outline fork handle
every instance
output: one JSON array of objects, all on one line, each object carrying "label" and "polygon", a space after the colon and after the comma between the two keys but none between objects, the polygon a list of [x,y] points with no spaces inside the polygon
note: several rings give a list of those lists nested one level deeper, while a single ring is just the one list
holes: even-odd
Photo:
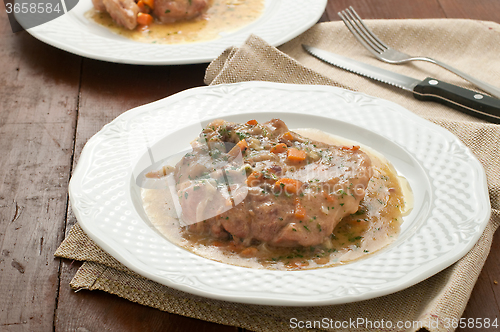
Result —
[{"label": "fork handle", "polygon": [[413,89],[415,99],[428,100],[438,102],[468,114],[491,122],[500,124],[500,100],[480,93],[428,77],[424,80],[418,83]]},{"label": "fork handle", "polygon": [[500,99],[500,89],[494,86],[475,78],[470,75],[463,72],[449,65],[438,60],[426,57],[418,57],[414,59],[417,60],[427,61],[438,65],[459,76],[473,84],[484,91],[495,97]]}]

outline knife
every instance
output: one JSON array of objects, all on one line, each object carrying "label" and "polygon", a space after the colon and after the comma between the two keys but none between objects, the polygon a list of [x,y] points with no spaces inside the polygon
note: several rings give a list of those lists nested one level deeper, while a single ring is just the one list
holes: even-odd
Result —
[{"label": "knife", "polygon": [[387,70],[373,66],[339,55],[314,47],[306,45],[302,45],[307,52],[321,60],[345,70],[407,90],[412,92],[414,97],[419,100],[432,101],[438,102],[473,116],[495,123],[500,123],[500,100],[487,95],[460,87],[429,77],[423,80],[420,80]]}]

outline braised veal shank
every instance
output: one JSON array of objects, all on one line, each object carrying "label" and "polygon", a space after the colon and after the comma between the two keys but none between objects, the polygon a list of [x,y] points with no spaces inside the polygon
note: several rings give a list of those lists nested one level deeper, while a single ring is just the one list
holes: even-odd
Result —
[{"label": "braised veal shank", "polygon": [[247,246],[264,243],[277,247],[316,246],[329,239],[336,225],[346,216],[356,213],[363,198],[372,173],[370,158],[356,146],[335,146],[307,139],[289,130],[283,121],[275,119],[260,124],[253,120],[243,124],[217,120],[209,124],[192,144],[192,150],[176,166],[174,172],[183,221],[188,225],[188,232],[205,235],[220,239],[233,239]]}]

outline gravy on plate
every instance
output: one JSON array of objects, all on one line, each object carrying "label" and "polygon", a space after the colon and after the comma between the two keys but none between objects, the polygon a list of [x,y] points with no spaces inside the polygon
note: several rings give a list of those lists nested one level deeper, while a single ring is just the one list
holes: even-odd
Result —
[{"label": "gravy on plate", "polygon": [[213,0],[213,3],[206,13],[196,19],[171,23],[159,23],[155,22],[148,26],[139,26],[133,30],[128,30],[118,25],[113,21],[108,13],[96,11],[94,8],[90,10],[84,15],[89,19],[103,26],[108,28],[115,33],[137,42],[165,44],[179,44],[210,41],[219,38],[222,33],[231,33],[253,22],[259,18],[263,11],[264,7],[264,0]]}]

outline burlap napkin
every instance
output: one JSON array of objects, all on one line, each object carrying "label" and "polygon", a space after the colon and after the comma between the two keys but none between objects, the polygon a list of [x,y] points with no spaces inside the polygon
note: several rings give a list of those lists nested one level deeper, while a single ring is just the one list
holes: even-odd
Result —
[{"label": "burlap napkin", "polygon": [[[500,177],[499,126],[483,122],[469,116],[432,102],[420,102],[401,90],[360,77],[322,63],[302,50],[302,42],[311,45],[421,79],[430,76],[473,89],[470,84],[432,64],[414,63],[398,66],[383,64],[372,57],[357,42],[340,22],[318,24],[300,36],[276,49],[253,35],[239,48],[228,49],[207,68],[206,84],[215,84],[257,80],[291,83],[336,85],[393,101],[453,132],[476,154],[486,170],[493,213],[486,229],[473,249],[457,263],[428,279],[408,289],[380,298],[342,305],[313,307],[279,307],[239,304],[203,298],[175,290],[143,278],[129,270],[94,244],[76,224],[55,254],[59,257],[85,261],[71,282],[72,289],[102,290],[136,302],[170,312],[208,321],[260,331],[288,331],[297,326],[293,322],[322,321],[327,320],[331,326],[345,325],[334,330],[357,331],[382,330],[372,324],[391,321],[392,329],[386,323],[384,331],[416,331],[423,327],[430,331],[453,331],[453,324],[445,324],[460,318],[490,249],[493,235],[500,223]],[[368,21],[368,25],[388,44],[412,54],[424,54],[440,59],[496,86],[500,85],[500,24],[465,20],[436,20],[392,20]],[[344,323],[363,318],[367,324],[361,327]],[[407,327],[398,328],[397,322],[404,322]]]}]

